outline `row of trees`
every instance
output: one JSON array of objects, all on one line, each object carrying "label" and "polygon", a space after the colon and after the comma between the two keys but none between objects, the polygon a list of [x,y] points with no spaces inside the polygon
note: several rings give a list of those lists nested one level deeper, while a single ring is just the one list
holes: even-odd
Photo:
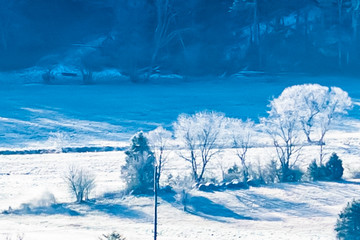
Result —
[{"label": "row of trees", "polygon": [[276,72],[285,71],[301,71],[314,72],[350,69],[357,73],[360,50],[358,45],[360,5],[359,0],[219,0],[215,1],[201,0],[184,1],[166,0],[54,0],[50,2],[43,0],[32,1],[26,0],[10,1],[0,0],[0,50],[3,56],[0,60],[0,69],[4,70],[30,67],[35,63],[48,69],[55,64],[63,64],[78,68],[80,72],[87,72],[86,77],[91,77],[91,72],[111,68],[115,68],[135,81],[147,80],[152,73],[174,73],[182,75],[221,75],[225,73],[229,75],[244,70],[256,70]]},{"label": "row of trees", "polygon": [[[296,165],[302,160],[301,155],[302,149],[307,146],[319,146],[319,155],[309,166],[310,177],[315,180],[332,180],[341,178],[343,171],[341,160],[334,154],[328,162],[324,163],[324,154],[325,138],[334,121],[351,109],[352,101],[346,92],[336,87],[327,87],[316,84],[305,84],[286,88],[280,96],[270,101],[268,115],[256,124],[250,120],[244,121],[234,118],[228,118],[224,114],[215,112],[199,112],[192,115],[181,114],[173,125],[173,131],[166,130],[161,126],[147,133],[139,132],[132,137],[129,149],[125,152],[126,156],[125,163],[121,171],[127,183],[127,188],[134,193],[147,193],[153,189],[155,183],[159,184],[164,168],[170,159],[168,154],[174,150],[179,157],[188,162],[193,180],[197,185],[203,183],[209,163],[224,149],[234,149],[237,160],[237,164],[226,172],[230,174],[241,174],[243,182],[247,183],[254,174],[251,164],[247,157],[248,150],[255,147],[264,147],[267,140],[259,142],[260,138],[269,139],[276,153],[276,161],[272,161],[268,165],[272,181],[276,178],[282,182],[297,181],[299,172]],[[74,194],[78,202],[86,200],[95,185],[94,177],[86,171],[72,167],[65,177],[70,189]],[[225,169],[221,169],[225,180]]]},{"label": "row of trees", "polygon": [[249,177],[249,164],[247,158],[247,153],[250,148],[258,146],[259,143],[255,142],[255,136],[261,134],[267,134],[270,138],[276,153],[279,170],[279,181],[292,181],[296,179],[294,168],[300,159],[300,153],[303,147],[311,145],[319,146],[319,155],[318,160],[319,168],[329,168],[323,165],[325,138],[326,134],[331,128],[333,121],[341,115],[346,113],[352,107],[352,102],[347,93],[339,88],[335,87],[330,88],[314,84],[292,86],[285,89],[279,97],[271,100],[269,106],[268,117],[260,119],[260,123],[256,124],[249,120],[245,122],[239,119],[227,118],[224,114],[215,112],[200,112],[192,115],[182,114],[173,125],[173,133],[160,127],[148,133],[139,133],[133,137],[130,149],[126,153],[126,165],[122,168],[128,182],[128,188],[140,192],[153,186],[154,165],[158,166],[155,180],[159,180],[165,165],[169,159],[168,152],[175,149],[179,156],[190,164],[193,180],[198,184],[202,183],[208,164],[225,148],[234,148],[246,182]]}]

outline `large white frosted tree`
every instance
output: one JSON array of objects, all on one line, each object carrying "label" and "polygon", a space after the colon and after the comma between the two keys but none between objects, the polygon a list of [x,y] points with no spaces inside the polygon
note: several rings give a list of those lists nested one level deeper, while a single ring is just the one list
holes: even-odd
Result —
[{"label": "large white frosted tree", "polygon": [[190,163],[193,177],[197,184],[202,182],[207,165],[212,160],[214,156],[220,152],[223,146],[224,142],[221,135],[222,135],[225,123],[225,117],[223,113],[209,112],[201,112],[191,115],[181,114],[173,125],[175,136],[184,149],[183,151],[180,151],[180,156],[186,161]]},{"label": "large white frosted tree", "polygon": [[290,116],[295,117],[294,121],[299,121],[293,125],[296,127],[300,127],[309,144],[318,144],[320,147],[320,162],[322,164],[324,140],[326,134],[329,130],[334,120],[346,113],[352,107],[352,103],[351,99],[348,95],[348,93],[337,87],[331,87],[331,88],[317,84],[306,84],[302,85],[297,85],[286,88],[279,97],[272,100],[270,104],[271,109],[269,113],[270,115],[275,113],[283,117]]}]

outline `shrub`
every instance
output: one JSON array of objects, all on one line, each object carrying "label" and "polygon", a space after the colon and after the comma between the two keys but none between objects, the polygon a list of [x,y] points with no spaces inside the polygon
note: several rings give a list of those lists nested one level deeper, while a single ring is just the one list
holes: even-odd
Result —
[{"label": "shrub", "polygon": [[307,173],[312,177],[310,178],[317,179],[318,177],[318,166],[316,162],[316,160],[313,160],[309,165],[307,169]]},{"label": "shrub", "polygon": [[264,166],[260,166],[262,165],[258,162],[257,164],[253,165],[249,165],[248,170],[249,168],[249,180],[248,178],[247,184],[251,186],[257,186],[265,184],[269,184],[278,181],[279,171],[276,160],[273,160]]},{"label": "shrub", "polygon": [[355,201],[355,200],[347,204],[347,205],[339,215],[335,228],[335,230],[337,233],[337,238],[343,240],[360,240],[360,233],[359,235],[360,227],[360,201]]},{"label": "shrub", "polygon": [[342,160],[340,159],[339,158],[336,153],[333,153],[328,161],[325,166],[327,170],[328,176],[327,175],[328,180],[340,180],[343,174],[344,169],[342,165]]},{"label": "shrub", "polygon": [[342,160],[334,153],[333,153],[330,158],[328,162],[324,165],[318,165],[315,160],[310,164],[307,171],[309,176],[311,180],[316,181],[320,180],[327,181],[333,181],[340,180],[343,174],[344,169],[342,165]]},{"label": "shrub", "polygon": [[100,236],[99,240],[125,240],[127,239],[118,233],[114,231],[115,232],[113,232],[110,234],[104,234],[101,238]]},{"label": "shrub", "polygon": [[136,133],[136,135],[132,137],[131,142],[130,148],[125,152],[126,156],[126,162],[121,171],[125,178],[127,185],[127,190],[135,194],[147,194],[153,192],[154,180],[154,165],[155,159],[154,155],[150,149],[147,138],[144,136],[143,132]]},{"label": "shrub", "polygon": [[355,171],[349,170],[351,173],[351,177],[355,179],[360,179],[360,172],[359,171]]},{"label": "shrub", "polygon": [[[302,177],[304,173],[299,168],[295,167],[293,168],[291,168],[286,171],[284,177],[283,175],[281,175],[282,182],[297,182],[301,181]],[[285,173],[281,172],[281,174],[283,174]]]},{"label": "shrub", "polygon": [[224,175],[224,182],[230,182],[234,180],[239,180],[244,181],[243,171],[242,170],[238,165],[234,164],[231,168],[230,167]]},{"label": "shrub", "polygon": [[274,159],[264,166],[261,166],[260,163],[255,164],[249,164],[247,167],[247,171],[248,175],[244,177],[244,172],[242,168],[235,164],[230,168],[228,170],[224,175],[224,181],[228,183],[232,182],[237,180],[250,186],[258,186],[263,184],[267,184],[274,183],[279,180],[279,175],[280,169],[279,171],[277,163]]},{"label": "shrub", "polygon": [[279,171],[278,165],[276,160],[272,160],[266,165],[264,170],[262,170],[261,177],[262,181],[267,184],[274,183],[278,181],[279,181],[279,175],[280,169]]},{"label": "shrub", "polygon": [[175,197],[178,203],[182,205],[184,211],[187,211],[187,206],[189,199],[191,195],[190,193],[194,188],[195,184],[196,185],[194,180],[192,176],[188,176],[186,175],[182,177],[178,176],[176,178],[170,177],[172,178],[168,180],[170,185],[175,191],[177,193]]},{"label": "shrub", "polygon": [[[16,237],[16,240],[23,240],[24,238],[24,234],[20,235],[22,234],[18,234]],[[12,237],[10,236],[6,236],[5,240],[12,240]]]},{"label": "shrub", "polygon": [[82,169],[77,168],[73,166],[71,166],[68,172],[65,176],[65,180],[68,186],[70,191],[76,198],[76,202],[80,203],[88,200],[91,192],[94,189],[95,185],[95,179],[93,175]]},{"label": "shrub", "polygon": [[55,81],[55,76],[53,72],[52,73],[52,69],[48,69],[45,73],[42,74],[42,78],[45,84],[50,84],[54,79]]},{"label": "shrub", "polygon": [[313,160],[309,165],[307,171],[308,177],[309,175],[310,180],[315,181],[321,180],[325,179],[326,175],[326,170],[324,166],[318,166],[318,163],[317,165],[316,160]]}]

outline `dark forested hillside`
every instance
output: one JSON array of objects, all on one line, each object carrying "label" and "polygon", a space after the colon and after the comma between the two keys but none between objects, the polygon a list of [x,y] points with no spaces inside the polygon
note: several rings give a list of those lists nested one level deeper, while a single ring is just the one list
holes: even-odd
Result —
[{"label": "dark forested hillside", "polygon": [[193,76],[233,74],[242,71],[261,71],[274,73],[285,72],[305,72],[309,73],[340,72],[359,73],[360,51],[359,40],[360,0],[184,0],[30,0],[0,0],[0,70],[5,71],[37,66],[48,69],[57,64],[67,65],[87,73],[112,68],[128,76],[134,81],[146,80],[152,73],[175,74]]}]

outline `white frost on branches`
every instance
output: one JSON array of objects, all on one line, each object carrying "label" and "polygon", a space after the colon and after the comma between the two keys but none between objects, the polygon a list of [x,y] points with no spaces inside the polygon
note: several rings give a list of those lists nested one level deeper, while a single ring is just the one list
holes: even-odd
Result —
[{"label": "white frost on branches", "polygon": [[284,163],[288,162],[293,154],[299,150],[298,148],[305,140],[310,144],[318,144],[320,147],[320,161],[322,163],[324,139],[326,134],[329,130],[333,121],[343,114],[345,114],[351,109],[352,105],[351,99],[348,95],[348,93],[337,87],[328,87],[315,84],[306,84],[302,85],[297,85],[286,88],[279,97],[272,100],[269,105],[270,109],[268,118],[262,120],[266,127],[267,131],[272,138],[279,157]]},{"label": "white frost on branches", "polygon": [[151,150],[154,154],[156,162],[157,170],[156,177],[157,175],[157,182],[158,184],[164,167],[168,159],[168,153],[167,148],[169,148],[170,142],[172,138],[173,133],[165,129],[161,126],[160,126],[155,129],[155,130],[151,131],[146,134],[146,137],[148,140]]},{"label": "white frost on branches", "polygon": [[194,179],[199,184],[203,179],[206,167],[213,157],[220,152],[224,144],[222,134],[224,133],[225,121],[225,117],[223,113],[209,112],[200,112],[192,115],[183,114],[179,116],[177,121],[173,125],[175,136],[178,141],[183,145],[184,151],[180,151],[180,156],[186,161],[190,162]]}]

